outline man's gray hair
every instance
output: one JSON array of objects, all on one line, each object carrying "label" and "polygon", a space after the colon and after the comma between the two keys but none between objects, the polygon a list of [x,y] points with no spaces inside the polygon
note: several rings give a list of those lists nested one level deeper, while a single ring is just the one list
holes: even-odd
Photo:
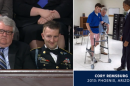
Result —
[{"label": "man's gray hair", "polygon": [[13,33],[15,30],[15,22],[10,18],[6,16],[0,16],[0,22],[2,22],[6,25],[12,27],[13,27]]},{"label": "man's gray hair", "polygon": [[106,7],[102,7],[101,11],[102,10],[103,10],[107,12],[107,8]]}]

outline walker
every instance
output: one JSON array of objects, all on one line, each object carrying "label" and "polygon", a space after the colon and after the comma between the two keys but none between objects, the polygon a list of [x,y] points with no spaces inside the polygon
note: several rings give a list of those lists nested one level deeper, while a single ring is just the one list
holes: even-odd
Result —
[{"label": "walker", "polygon": [[[86,45],[85,60],[84,63],[86,63],[87,51],[88,53],[92,53],[93,52],[93,57],[92,56],[90,56],[91,57],[91,69],[94,69],[94,63],[99,62],[95,59],[95,43],[98,42],[100,43],[100,42],[107,42],[107,47],[101,46],[101,44],[100,44],[100,49],[101,47],[105,49],[108,49],[108,63],[111,63],[111,59],[109,58],[109,43],[108,43],[108,35],[106,33],[102,33],[105,34],[105,37],[106,39],[105,40],[100,40],[101,39],[101,36],[100,37],[99,41],[95,41],[95,35],[94,35],[94,51],[92,51],[89,49],[89,47],[88,47],[89,37],[90,35],[88,35],[88,37],[87,37],[87,46]],[[100,50],[99,59],[101,59],[101,50]],[[101,34],[100,35],[101,35]]]}]

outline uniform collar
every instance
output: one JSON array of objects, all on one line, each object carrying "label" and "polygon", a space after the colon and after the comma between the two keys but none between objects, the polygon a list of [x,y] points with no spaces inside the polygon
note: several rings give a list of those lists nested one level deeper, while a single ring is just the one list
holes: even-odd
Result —
[{"label": "uniform collar", "polygon": [[[57,47],[54,49],[50,49],[50,48],[48,49],[52,50],[58,49],[58,44]],[[46,44],[45,46],[44,44],[45,48],[47,48]]]}]

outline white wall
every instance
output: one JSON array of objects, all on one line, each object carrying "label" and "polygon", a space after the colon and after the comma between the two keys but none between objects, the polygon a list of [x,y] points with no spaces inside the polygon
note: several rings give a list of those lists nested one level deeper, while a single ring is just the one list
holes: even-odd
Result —
[{"label": "white wall", "polygon": [[[123,6],[123,1],[125,0],[73,0],[74,6],[74,16],[73,17],[74,21],[74,25],[76,25],[80,26],[80,18],[82,15],[82,13],[85,13],[85,16],[88,17],[88,16],[94,9],[96,3],[101,3],[101,4],[106,6],[108,8],[120,8],[120,14],[124,13]],[[110,27],[109,34],[113,34],[113,17],[109,17],[110,25]],[[108,12],[107,13],[108,15]]]},{"label": "white wall", "polygon": [[73,0],[74,6],[74,16],[73,17],[74,21],[74,25],[76,25],[80,26],[80,17],[82,16],[82,12],[83,14],[84,12],[86,17],[94,10],[95,6],[96,3],[100,3],[102,1],[100,0]]}]

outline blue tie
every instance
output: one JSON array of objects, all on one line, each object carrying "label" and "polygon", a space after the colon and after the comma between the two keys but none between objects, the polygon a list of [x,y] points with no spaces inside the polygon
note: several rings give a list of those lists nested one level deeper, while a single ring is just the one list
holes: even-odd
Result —
[{"label": "blue tie", "polygon": [[39,0],[37,4],[43,8],[48,2],[48,0]]},{"label": "blue tie", "polygon": [[0,69],[7,69],[7,68],[4,55],[3,52],[4,49],[2,48],[0,48]]},{"label": "blue tie", "polygon": [[125,18],[126,20],[128,13],[127,11]]}]

